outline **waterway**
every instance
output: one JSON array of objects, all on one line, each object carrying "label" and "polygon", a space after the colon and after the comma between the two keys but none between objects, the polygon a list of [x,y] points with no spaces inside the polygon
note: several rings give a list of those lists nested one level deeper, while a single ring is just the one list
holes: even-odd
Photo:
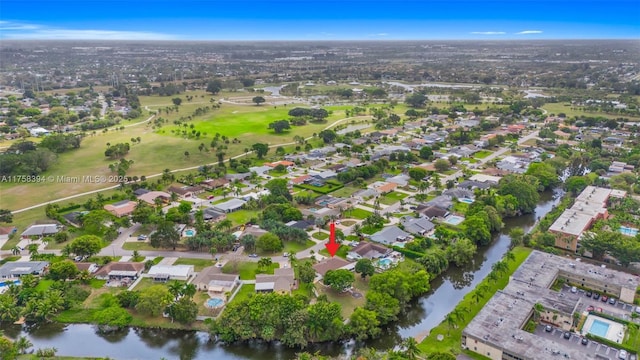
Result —
[{"label": "waterway", "polygon": [[[0,327],[8,337],[15,339],[19,336],[26,336],[36,348],[54,347],[58,349],[57,355],[72,356],[101,356],[121,360],[184,359],[195,360],[206,359],[233,360],[237,359],[274,360],[292,359],[299,350],[289,349],[278,344],[265,344],[261,342],[233,345],[224,345],[210,342],[208,334],[199,332],[129,328],[116,333],[102,334],[93,325],[79,324],[73,325],[50,324],[30,327],[26,326],[4,325]],[[367,346],[382,349],[389,349],[400,343],[403,338],[425,334],[440,323],[462,298],[476,286],[491,270],[492,264],[500,260],[508,249],[510,244],[509,231],[516,226],[528,231],[536,221],[550,211],[560,200],[562,193],[548,192],[543,193],[534,213],[506,220],[504,229],[498,234],[490,245],[480,248],[472,263],[464,268],[451,268],[431,283],[432,291],[413,302],[407,312],[401,316],[397,322],[388,327],[382,337],[364,344],[346,343],[323,344],[306,350],[311,352],[320,351],[324,354],[333,356],[351,353],[356,347]]]}]

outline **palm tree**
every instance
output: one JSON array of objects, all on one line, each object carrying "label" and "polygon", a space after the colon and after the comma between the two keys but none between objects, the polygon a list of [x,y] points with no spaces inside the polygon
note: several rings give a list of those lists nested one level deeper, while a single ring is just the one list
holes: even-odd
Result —
[{"label": "palm tree", "polygon": [[258,262],[258,267],[261,268],[267,268],[271,266],[272,264],[273,263],[271,258],[261,258]]},{"label": "palm tree", "polygon": [[490,281],[494,283],[498,280],[498,276],[495,271],[491,271],[487,276],[487,277]]},{"label": "palm tree", "polygon": [[183,284],[177,281],[173,281],[167,286],[169,291],[174,297],[174,299],[177,299],[182,293],[183,288]]},{"label": "palm tree", "polygon": [[39,254],[38,249],[38,245],[36,244],[30,244],[29,246],[28,244],[28,249],[29,253],[32,258],[38,255]]},{"label": "palm tree", "polygon": [[190,283],[189,284],[185,284],[183,287],[182,292],[183,295],[189,298],[191,298],[196,294],[197,290],[196,286],[194,284]]},{"label": "palm tree", "polygon": [[473,300],[474,299],[476,304],[478,304],[480,300],[484,298],[484,292],[479,288],[472,293]]},{"label": "palm tree", "polygon": [[448,327],[448,331],[447,334],[450,335],[450,330],[456,326],[456,320],[457,320],[454,315],[451,314],[453,313],[448,313],[445,319]]},{"label": "palm tree", "polygon": [[404,348],[403,354],[407,359],[414,360],[418,358],[418,356],[421,352],[421,350],[419,349],[417,341],[412,337],[408,337],[410,338],[405,339],[402,344]]},{"label": "palm tree", "polygon": [[492,271],[494,271],[498,273],[505,273],[507,272],[509,268],[506,262],[502,260],[500,260],[492,265]]},{"label": "palm tree", "polygon": [[504,256],[504,259],[508,261],[514,261],[516,260],[515,256],[512,251],[508,251]]},{"label": "palm tree", "polygon": [[33,345],[26,337],[22,336],[21,336],[14,342],[14,346],[19,353],[22,354],[26,354],[27,349],[31,348]]},{"label": "palm tree", "polygon": [[[139,252],[136,250],[134,250],[132,255],[133,259],[136,259],[140,256]],[[134,261],[136,260],[132,260]]]},{"label": "palm tree", "polygon": [[232,221],[229,219],[224,219],[216,224],[215,229],[218,230],[224,230],[228,231],[231,229],[232,225]]},{"label": "palm tree", "polygon": [[20,247],[16,246],[14,246],[11,250],[11,251],[14,256],[20,254],[22,250]]}]

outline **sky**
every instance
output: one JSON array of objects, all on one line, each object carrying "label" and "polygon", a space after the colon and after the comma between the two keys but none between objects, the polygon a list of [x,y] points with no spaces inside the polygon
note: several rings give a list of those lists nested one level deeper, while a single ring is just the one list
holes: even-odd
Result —
[{"label": "sky", "polygon": [[594,39],[640,39],[640,0],[413,0],[135,0],[0,0],[0,40],[18,39],[31,40],[55,39],[64,40],[78,39],[129,40],[431,40]]}]

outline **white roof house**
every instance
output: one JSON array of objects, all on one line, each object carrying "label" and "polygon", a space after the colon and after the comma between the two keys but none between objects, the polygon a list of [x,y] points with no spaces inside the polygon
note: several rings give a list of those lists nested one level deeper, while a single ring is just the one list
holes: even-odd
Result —
[{"label": "white roof house", "polygon": [[150,268],[148,274],[150,277],[154,277],[158,275],[169,275],[169,279],[176,280],[188,280],[188,278],[194,274],[194,265],[155,265]]}]

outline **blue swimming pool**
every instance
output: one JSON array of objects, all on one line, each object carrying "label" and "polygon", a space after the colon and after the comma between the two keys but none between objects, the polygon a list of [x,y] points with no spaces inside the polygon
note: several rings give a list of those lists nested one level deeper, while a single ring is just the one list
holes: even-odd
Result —
[{"label": "blue swimming pool", "polygon": [[186,237],[193,237],[195,234],[196,233],[195,230],[191,229],[187,229],[189,230],[185,230],[185,232],[184,232]]},{"label": "blue swimming pool", "polygon": [[475,201],[473,199],[467,198],[459,198],[458,201],[464,203],[471,204]]},{"label": "blue swimming pool", "polygon": [[457,225],[464,221],[464,217],[453,215],[449,215],[445,220],[446,223],[453,225]]},{"label": "blue swimming pool", "polygon": [[594,335],[598,336],[602,338],[606,338],[607,333],[609,329],[609,324],[606,323],[602,321],[595,319],[594,319],[592,324],[588,332]]},{"label": "blue swimming pool", "polygon": [[634,237],[638,234],[639,230],[635,228],[625,227],[627,226],[621,226],[619,229],[619,230],[621,234],[629,236]]},{"label": "blue swimming pool", "polygon": [[224,301],[224,300],[215,297],[213,298],[208,299],[206,303],[208,307],[213,308],[223,305]]},{"label": "blue swimming pool", "polygon": [[20,280],[8,280],[0,282],[0,288],[5,287],[7,287],[12,284],[17,285],[15,286],[21,285],[21,284]]},{"label": "blue swimming pool", "polygon": [[378,261],[378,265],[381,267],[389,267],[391,265],[392,261],[391,259],[387,258],[383,258]]}]

